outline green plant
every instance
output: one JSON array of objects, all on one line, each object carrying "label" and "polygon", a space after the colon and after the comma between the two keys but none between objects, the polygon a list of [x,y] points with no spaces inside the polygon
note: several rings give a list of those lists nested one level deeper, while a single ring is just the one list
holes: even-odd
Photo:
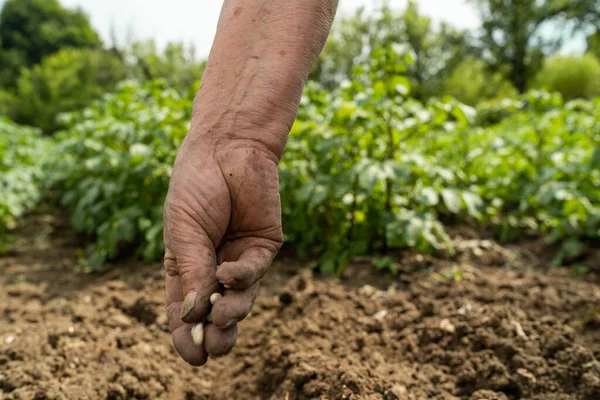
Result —
[{"label": "green plant", "polygon": [[0,254],[5,249],[8,239],[8,228],[27,211],[34,206],[43,194],[47,183],[46,176],[42,167],[43,160],[51,153],[51,143],[46,139],[41,137],[38,131],[32,128],[19,126],[5,119],[0,119]]},{"label": "green plant", "polygon": [[126,71],[120,60],[108,51],[76,49],[61,50],[61,51],[46,58],[38,65],[22,70],[17,86],[18,111],[17,116],[18,121],[42,128],[46,132],[54,132],[58,127],[56,116],[62,112],[76,111],[88,105],[107,91],[113,91],[118,82],[125,78]]},{"label": "green plant", "polygon": [[534,86],[554,92],[560,92],[566,99],[587,98],[591,98],[600,95],[600,60],[590,53],[581,56],[561,57],[556,57],[546,60],[543,67],[536,78]]},{"label": "green plant", "polygon": [[114,94],[105,95],[90,107],[80,112],[61,116],[61,121],[70,128],[58,135],[58,151],[61,156],[53,160],[50,167],[57,172],[55,179],[61,194],[61,202],[72,210],[72,221],[75,229],[97,237],[95,243],[88,249],[89,263],[93,266],[98,266],[122,253],[136,252],[148,260],[160,258],[163,252],[162,233],[162,208],[176,151],[185,136],[191,112],[191,98],[187,98],[168,88],[163,81],[155,81],[142,85],[131,82],[123,83]]},{"label": "green plant", "polygon": [[[280,167],[280,188],[285,239],[300,255],[315,259],[314,268],[339,275],[351,258],[361,255],[385,253],[393,249],[414,248],[422,252],[453,248],[444,226],[459,224],[493,227],[499,239],[507,241],[528,235],[543,236],[549,243],[560,245],[556,264],[575,262],[588,242],[600,239],[600,103],[600,99],[565,102],[560,94],[533,90],[515,99],[482,104],[476,110],[448,97],[422,103],[411,97],[411,84],[405,73],[413,58],[393,46],[373,50],[368,62],[354,69],[351,79],[332,92],[311,81],[307,86]],[[60,134],[58,156],[51,164],[63,203],[72,209],[74,228],[97,237],[88,254],[96,266],[121,254],[136,252],[149,260],[162,256],[162,206],[175,154],[187,130],[193,93],[182,96],[159,81],[142,85],[126,82],[115,94],[105,95],[88,109],[61,117],[68,129]],[[376,266],[394,272],[394,265],[384,258],[373,261]]]}]

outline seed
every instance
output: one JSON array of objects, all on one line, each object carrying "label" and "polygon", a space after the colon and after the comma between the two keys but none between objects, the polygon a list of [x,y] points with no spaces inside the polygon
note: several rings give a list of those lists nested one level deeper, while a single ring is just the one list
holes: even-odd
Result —
[{"label": "seed", "polygon": [[226,289],[230,289],[233,287],[230,285],[224,285],[224,288]]},{"label": "seed", "polygon": [[197,345],[201,345],[203,341],[204,332],[203,331],[203,325],[204,324],[200,323],[193,326],[191,332],[194,344]]},{"label": "seed", "polygon": [[210,297],[210,303],[214,305],[222,296],[220,293],[213,293]]}]

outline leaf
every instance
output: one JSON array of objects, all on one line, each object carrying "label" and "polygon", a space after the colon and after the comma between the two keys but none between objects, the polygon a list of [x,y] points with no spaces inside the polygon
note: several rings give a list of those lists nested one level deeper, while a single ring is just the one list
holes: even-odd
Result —
[{"label": "leaf", "polygon": [[470,215],[476,218],[481,218],[481,214],[480,210],[483,205],[483,201],[480,196],[472,192],[464,191],[462,194],[462,198],[465,204],[467,210]]},{"label": "leaf", "polygon": [[316,182],[313,180],[309,180],[305,182],[304,183],[296,193],[296,199],[301,202],[307,202],[311,197],[314,191],[316,186]]},{"label": "leaf", "polygon": [[372,265],[378,270],[387,271],[396,276],[399,272],[397,264],[391,257],[387,257],[373,258],[371,261]]},{"label": "leaf", "polygon": [[444,189],[440,192],[444,202],[447,209],[452,213],[456,214],[460,213],[461,209],[461,199],[459,195],[456,190],[448,189]]},{"label": "leaf", "polygon": [[597,146],[594,151],[591,158],[590,163],[593,169],[600,169],[600,146]]},{"label": "leaf", "polygon": [[438,194],[434,189],[430,187],[425,187],[421,192],[422,197],[421,202],[422,205],[429,207],[434,207],[439,204],[439,198]]}]

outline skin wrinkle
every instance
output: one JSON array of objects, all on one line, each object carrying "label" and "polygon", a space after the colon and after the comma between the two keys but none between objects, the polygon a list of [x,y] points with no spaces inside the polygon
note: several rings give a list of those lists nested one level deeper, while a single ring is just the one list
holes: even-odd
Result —
[{"label": "skin wrinkle", "polygon": [[[237,325],[223,331],[213,324],[205,325],[203,346],[193,344],[190,329],[193,324],[204,321],[208,313],[221,327],[245,317],[252,307],[260,280],[283,244],[277,164],[283,154],[288,133],[295,119],[305,80],[326,39],[337,1],[331,0],[225,0],[207,67],[193,105],[192,124],[176,158],[164,210],[164,227],[167,313],[176,349],[189,364],[200,365],[206,362],[207,354],[224,354],[231,350],[237,336]],[[193,310],[181,321],[180,314],[184,298],[192,290],[198,293]],[[211,308],[210,295],[218,291],[224,296]],[[235,289],[225,290],[219,285],[217,276],[224,281],[219,284],[230,284]]]},{"label": "skin wrinkle", "polygon": [[[306,6],[303,2],[293,2],[295,9],[288,4],[280,3],[280,7],[269,7],[274,2],[262,1],[256,14],[263,22],[259,29],[260,40],[250,40],[246,41],[242,59],[242,64],[234,75],[235,79],[233,90],[225,90],[230,94],[228,99],[216,103],[227,105],[216,112],[217,117],[205,128],[213,134],[218,131],[223,125],[224,120],[229,120],[226,130],[221,128],[221,135],[239,135],[237,127],[245,108],[251,108],[254,101],[250,101],[248,93],[263,93],[265,82],[256,81],[256,70],[247,64],[253,59],[248,56],[256,57],[258,71],[268,68],[272,72],[272,65],[263,65],[269,54],[268,48],[281,46],[277,43],[273,43],[269,40],[278,21],[294,20],[299,15],[307,15],[317,20],[316,26],[325,25],[322,29],[309,29],[301,24],[296,28],[297,32],[290,36],[298,38],[290,42],[281,40],[284,48],[293,47],[295,42],[306,42],[306,46],[301,46],[295,58],[299,59],[301,68],[280,67],[274,69],[284,76],[289,76],[289,79],[277,80],[281,82],[296,82],[295,86],[301,87],[304,80],[293,76],[295,71],[300,76],[307,75],[311,65],[310,61],[322,48],[323,39],[313,41],[314,37],[326,37],[328,29],[327,23],[333,18],[331,10],[335,8],[333,2],[323,2],[317,10],[311,12],[315,7]],[[267,111],[263,107],[261,118],[257,118],[258,124],[267,125],[278,115],[283,114],[269,110],[272,106],[284,108],[285,122],[282,126],[292,126],[300,95],[289,96],[285,101],[267,101]],[[213,69],[209,66],[204,81],[213,77],[218,82],[226,82],[216,68],[214,76]],[[286,134],[278,134],[268,133],[270,137],[280,137],[274,141],[283,142]],[[219,22],[224,24],[230,19],[230,12],[224,14]],[[283,14],[277,10],[294,10],[284,17],[269,17]],[[316,31],[309,40],[303,37],[306,31]],[[228,42],[228,46],[234,45],[232,52],[236,52],[235,48],[239,43],[235,42]],[[302,92],[295,87],[282,92]],[[272,90],[281,92],[281,85],[275,85]],[[202,107],[195,107],[196,112],[202,114]],[[280,129],[267,129],[269,133]],[[266,98],[278,97],[277,93]],[[254,82],[259,85],[260,90],[254,86]],[[226,106],[232,104],[238,107]],[[245,99],[251,102],[246,104]],[[231,7],[236,8],[234,3]]]}]

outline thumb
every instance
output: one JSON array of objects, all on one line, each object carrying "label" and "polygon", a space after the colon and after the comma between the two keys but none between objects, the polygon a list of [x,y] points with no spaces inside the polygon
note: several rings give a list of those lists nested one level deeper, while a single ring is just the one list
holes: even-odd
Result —
[{"label": "thumb", "polygon": [[210,310],[210,296],[219,290],[219,285],[216,278],[216,254],[212,243],[206,235],[194,234],[190,240],[186,240],[178,239],[172,249],[177,267],[181,285],[180,292],[183,296],[183,300],[180,311],[180,319],[187,323],[201,322]]}]

